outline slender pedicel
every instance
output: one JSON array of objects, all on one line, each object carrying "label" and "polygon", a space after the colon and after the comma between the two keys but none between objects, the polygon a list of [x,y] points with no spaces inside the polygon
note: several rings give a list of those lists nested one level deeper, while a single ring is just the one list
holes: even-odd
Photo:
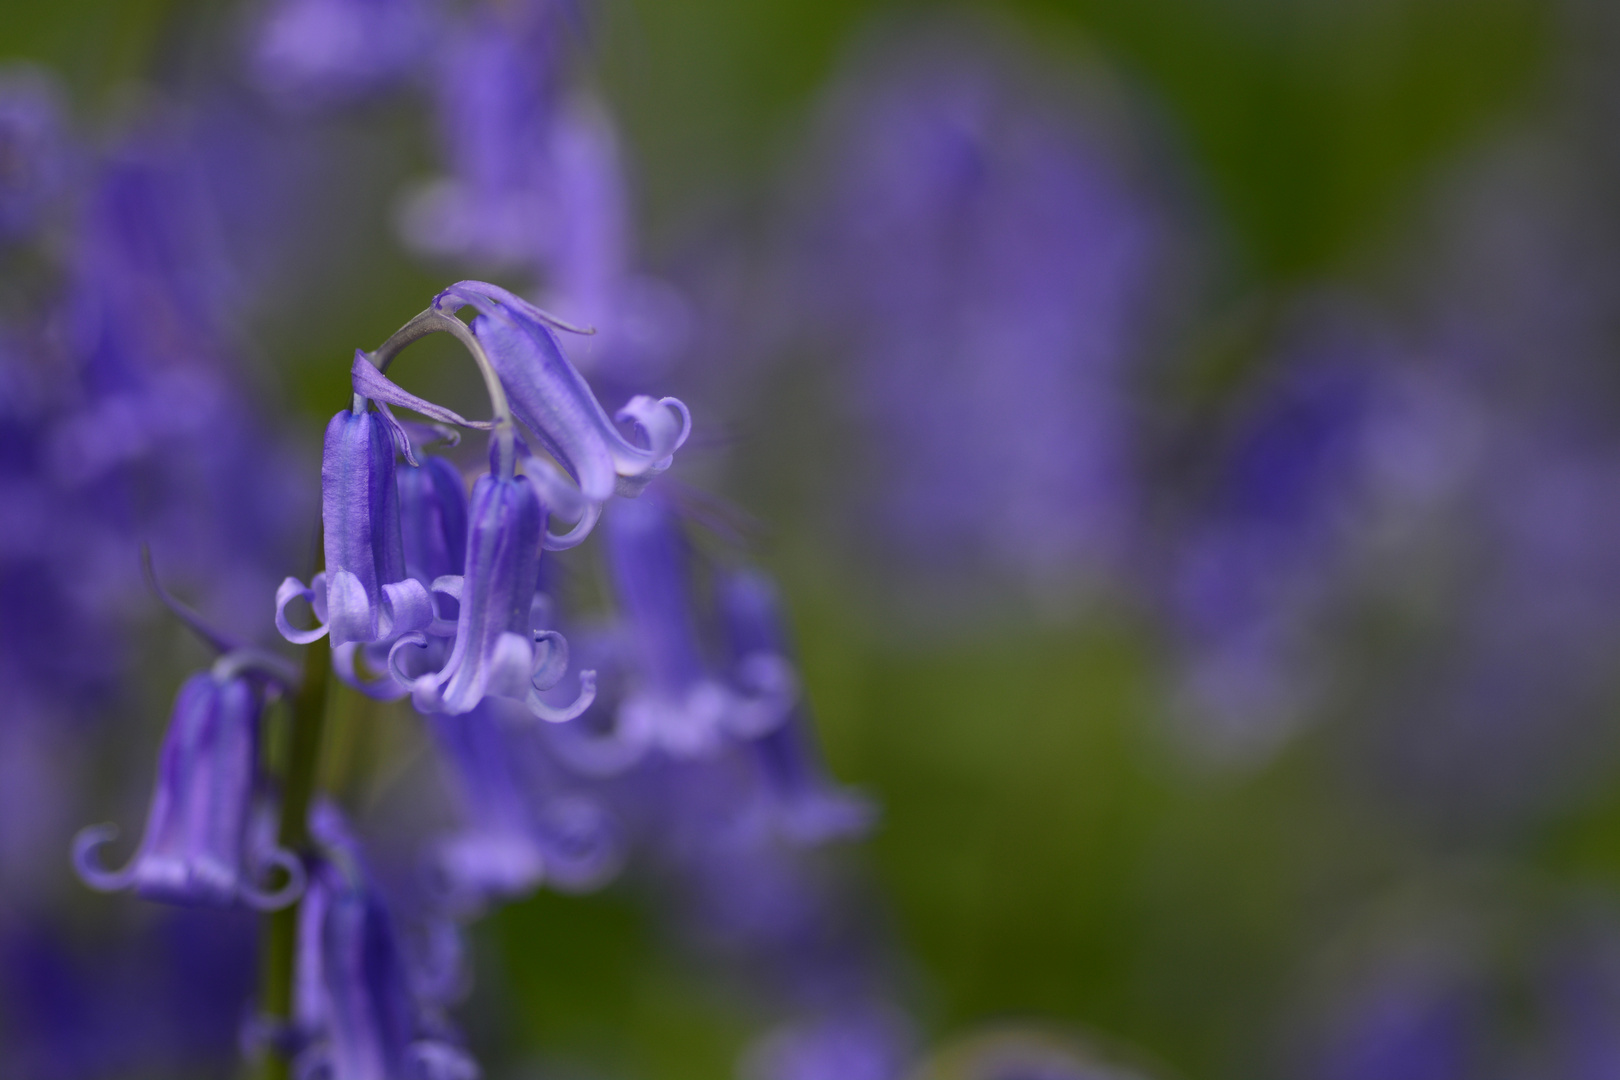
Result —
[{"label": "slender pedicel", "polygon": [[[357,412],[363,409],[362,382],[366,387],[365,396],[387,402],[385,387],[395,387],[391,382],[381,377],[398,354],[411,343],[435,332],[449,333],[466,348],[479,368],[490,402],[493,416],[489,423],[495,446],[495,467],[500,476],[511,476],[515,468],[514,433],[510,406],[499,376],[476,336],[461,320],[434,307],[420,313],[371,353],[357,354],[354,408]],[[471,427],[480,426],[400,390],[398,403],[439,419]],[[359,370],[358,361],[362,354],[377,373],[376,380]]]}]

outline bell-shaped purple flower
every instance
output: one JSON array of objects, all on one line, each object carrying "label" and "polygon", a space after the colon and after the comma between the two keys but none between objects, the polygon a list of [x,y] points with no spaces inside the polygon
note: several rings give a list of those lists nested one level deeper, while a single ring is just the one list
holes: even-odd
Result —
[{"label": "bell-shaped purple flower", "polygon": [[[81,879],[101,892],[133,888],[143,898],[187,905],[227,906],[239,901],[257,909],[274,910],[298,898],[305,880],[299,860],[255,836],[254,804],[261,695],[246,675],[231,671],[228,658],[213,670],[194,675],[181,689],[160,756],[159,771],[142,842],[128,866],[113,872],[96,865],[95,852],[118,833],[115,825],[98,825],[81,831],[74,843],[74,863]],[[272,866],[282,868],[288,880],[279,888],[269,892],[259,884]]]},{"label": "bell-shaped purple flower", "polygon": [[565,356],[553,330],[559,321],[511,292],[482,282],[464,281],[450,287],[435,300],[435,307],[450,313],[470,304],[480,313],[471,324],[511,400],[514,415],[536,435],[542,445],[574,477],[584,498],[597,506],[615,494],[637,495],[653,477],[667,469],[690,431],[690,415],[679,399],[637,395],[616,414],[617,421],[634,423],[643,435],[645,446],[635,446],[617,430],[583,378]]},{"label": "bell-shaped purple flower", "polygon": [[[322,498],[326,567],[307,587],[292,577],[285,580],[277,591],[276,625],[284,637],[303,645],[329,633],[332,646],[382,641],[431,626],[435,612],[426,587],[407,576],[402,543],[393,438],[380,413],[343,411],[334,416],[326,432],[322,469]],[[295,630],[287,620],[286,607],[295,597],[310,600],[320,625],[311,630]]]},{"label": "bell-shaped purple flower", "polygon": [[798,691],[793,671],[779,653],[757,652],[739,667],[746,685],[733,686],[712,675],[702,656],[689,588],[688,551],[674,516],[661,498],[652,496],[616,503],[608,519],[608,556],[623,621],[635,655],[636,685],[619,706],[620,737],[684,756],[702,755],[717,749],[723,737],[756,738],[775,728],[786,716]]},{"label": "bell-shaped purple flower", "polygon": [[430,726],[450,772],[465,824],[459,831],[437,843],[433,864],[454,910],[476,910],[491,899],[522,897],[544,882],[565,891],[584,891],[601,885],[617,871],[623,853],[621,839],[613,821],[595,800],[560,790],[563,778],[554,763],[547,762],[537,729],[523,722],[528,718],[519,704],[490,698],[466,716],[430,715]]},{"label": "bell-shaped purple flower", "polygon": [[414,705],[421,711],[456,715],[470,712],[488,695],[525,701],[534,715],[551,720],[567,720],[585,710],[594,696],[594,674],[581,672],[582,695],[573,705],[559,711],[541,700],[537,692],[554,686],[566,669],[567,649],[561,634],[532,627],[531,613],[538,582],[540,541],[545,530],[546,512],[531,480],[522,474],[509,477],[486,475],[477,481],[472,496],[465,571],[461,577],[443,577],[434,582],[433,591],[459,603],[453,646],[442,668],[423,675],[410,675],[401,667],[403,646],[425,647],[428,635],[418,632],[402,636],[389,655],[394,678],[410,687]]},{"label": "bell-shaped purple flower", "polygon": [[[444,458],[424,455],[419,465],[405,464],[396,471],[404,569],[409,578],[429,590],[438,579],[459,574],[464,565],[467,539],[467,498],[460,472]],[[337,647],[333,653],[334,671],[345,683],[378,700],[395,700],[407,694],[409,689],[387,674],[388,651],[392,643],[385,641],[363,645],[353,641]],[[454,624],[438,618],[428,628],[434,655],[428,659],[435,668],[443,663]],[[362,656],[372,670],[383,674],[381,678],[362,678],[356,659]]]},{"label": "bell-shaped purple flower", "polygon": [[407,466],[396,470],[400,513],[404,567],[408,576],[428,587],[440,577],[459,573],[464,567],[468,527],[468,500],[462,476],[450,462],[440,457],[424,455],[419,466]]},{"label": "bell-shaped purple flower", "polygon": [[298,977],[294,1010],[302,1036],[310,1043],[298,1059],[299,1076],[347,1080],[474,1080],[480,1074],[475,1062],[432,1024],[390,910],[369,878],[354,841],[332,808],[320,805],[312,814],[311,830],[328,850],[312,870],[309,889],[299,910]]},{"label": "bell-shaped purple flower", "polygon": [[[817,751],[811,723],[801,700],[793,705],[779,725],[747,743],[747,752],[753,758],[781,829],[792,840],[809,843],[862,833],[872,822],[875,811],[868,801],[837,788],[831,781]],[[791,672],[787,637],[776,588],[764,574],[747,570],[731,573],[720,583],[717,596],[736,682],[743,686],[767,687],[780,678],[784,670]]]}]

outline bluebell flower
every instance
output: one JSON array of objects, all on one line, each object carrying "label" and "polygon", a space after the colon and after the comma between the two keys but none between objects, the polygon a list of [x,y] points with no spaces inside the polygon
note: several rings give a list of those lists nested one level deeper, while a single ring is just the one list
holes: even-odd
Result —
[{"label": "bluebell flower", "polygon": [[476,1063],[450,1039],[448,1029],[435,1018],[434,1002],[424,999],[390,909],[370,876],[354,838],[333,807],[320,803],[312,811],[311,830],[325,850],[311,871],[309,888],[299,910],[297,982],[294,1005],[301,1040],[308,1044],[297,1061],[299,1076],[337,1080],[475,1080],[480,1074]]},{"label": "bluebell flower", "polygon": [[614,415],[617,421],[633,423],[643,435],[645,446],[634,445],[620,433],[596,399],[587,383],[565,356],[552,327],[560,325],[555,318],[507,290],[481,282],[467,281],[450,286],[435,301],[435,308],[451,313],[470,305],[478,312],[471,325],[510,396],[514,415],[536,436],[540,443],[576,481],[584,498],[598,507],[614,494],[635,495],[667,468],[690,432],[690,413],[678,399],[636,395]]},{"label": "bluebell flower", "polygon": [[464,566],[468,529],[468,510],[467,495],[461,473],[448,461],[438,456],[424,456],[419,466],[407,466],[396,471],[402,531],[402,552],[406,574],[428,587],[440,577],[460,573]]},{"label": "bluebell flower", "polygon": [[[808,843],[861,834],[869,827],[876,812],[868,801],[834,786],[816,749],[813,728],[802,699],[796,702],[777,727],[745,743],[745,751],[756,763],[775,816],[787,837]],[[777,588],[762,573],[740,570],[727,575],[717,586],[716,598],[724,623],[735,682],[748,685],[771,680],[790,654]]]},{"label": "bluebell flower", "polygon": [[[268,911],[297,900],[304,884],[303,866],[291,853],[276,849],[254,830],[268,821],[254,821],[261,692],[228,654],[213,670],[196,674],[181,688],[160,756],[158,774],[143,838],[129,865],[119,871],[107,871],[95,864],[95,852],[117,834],[115,825],[93,826],[80,832],[74,846],[74,864],[81,878],[92,887],[106,892],[132,888],[144,898],[176,903],[221,906],[242,903]],[[271,892],[260,883],[277,867],[287,880]]]},{"label": "bluebell flower", "polygon": [[536,731],[524,721],[528,715],[518,704],[490,698],[466,716],[429,715],[429,724],[449,772],[461,811],[463,827],[434,844],[434,865],[452,909],[475,910],[490,900],[521,898],[543,883],[569,892],[599,887],[617,871],[622,855],[622,842],[614,822],[596,799],[567,789],[560,771],[548,764]]},{"label": "bluebell flower", "polygon": [[702,654],[690,590],[688,552],[675,515],[660,496],[652,492],[639,499],[616,503],[608,515],[607,551],[623,629],[634,655],[631,687],[619,706],[616,719],[617,737],[633,744],[659,748],[678,756],[700,756],[715,752],[726,738],[755,739],[773,730],[786,719],[797,696],[797,681],[791,665],[779,652],[755,650],[741,661],[735,684],[714,675]]},{"label": "bluebell flower", "polygon": [[406,240],[413,248],[437,256],[448,255],[491,266],[533,265],[560,208],[549,196],[548,142],[559,91],[564,4],[527,1],[499,9],[480,3],[458,24],[441,55],[434,81],[437,121],[449,175],[415,194],[406,206],[402,225]]},{"label": "bluebell flower", "polygon": [[532,609],[538,583],[540,542],[545,530],[546,511],[528,475],[506,477],[486,475],[475,483],[471,503],[465,570],[461,578],[439,578],[433,589],[455,600],[459,607],[450,654],[439,670],[413,676],[402,667],[401,649],[428,645],[427,635],[416,631],[400,637],[389,656],[394,678],[410,687],[413,704],[422,712],[469,713],[488,695],[524,701],[535,716],[554,721],[568,720],[588,707],[594,695],[593,673],[582,672],[580,698],[561,710],[541,700],[539,692],[555,685],[567,668],[566,642],[557,632],[532,626]]},{"label": "bluebell flower", "polygon": [[881,485],[854,489],[866,538],[907,571],[950,575],[955,596],[975,581],[1005,579],[1035,587],[1043,602],[1071,583],[1095,586],[1124,564],[1141,498],[1134,454],[1138,410],[1133,387],[1153,347],[1152,325],[1165,322],[1176,292],[1166,287],[1175,256],[1166,201],[1155,198],[1152,176],[1133,176],[1123,121],[1098,100],[1067,101],[1028,75],[1033,59],[977,25],[923,31],[872,54],[876,61],[842,80],[828,109],[817,198],[802,225],[797,294],[791,301],[811,333],[848,358],[846,400],[861,439],[861,459],[884,461]]},{"label": "bluebell flower", "polygon": [[[396,470],[403,563],[408,577],[430,591],[438,579],[460,575],[465,563],[468,523],[467,495],[460,472],[444,458],[424,454],[419,465],[406,464]],[[393,642],[385,640],[367,645],[352,641],[333,649],[333,670],[345,683],[379,700],[393,700],[405,696],[410,690],[389,675],[388,654]],[[425,659],[430,667],[442,666],[454,627],[453,619],[447,625],[436,609],[428,647],[432,655]],[[357,662],[362,656],[375,675],[362,678]]]},{"label": "bluebell flower", "polygon": [[[327,427],[322,466],[322,499],[326,569],[307,586],[289,577],[277,591],[276,623],[285,638],[304,645],[328,634],[334,648],[351,642],[363,644],[396,639],[402,634],[424,629],[434,622],[432,599],[423,584],[407,576],[400,529],[399,496],[395,480],[395,441],[379,413],[340,411]],[[309,600],[319,624],[312,630],[296,630],[287,619],[286,607],[295,597]]]}]

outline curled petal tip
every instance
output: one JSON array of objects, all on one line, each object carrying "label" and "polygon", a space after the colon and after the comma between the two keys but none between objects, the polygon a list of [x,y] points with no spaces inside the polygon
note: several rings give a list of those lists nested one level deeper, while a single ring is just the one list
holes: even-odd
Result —
[{"label": "curled petal tip", "polygon": [[[276,599],[275,624],[279,632],[291,643],[302,645],[314,642],[327,634],[329,627],[323,620],[314,629],[304,630],[293,627],[288,620],[286,614],[287,605],[294,599],[308,600],[316,609],[316,618],[320,619],[318,588],[317,583],[306,586],[296,578],[286,577],[277,590]],[[319,580],[323,575],[316,575]]]},{"label": "curled petal tip", "polygon": [[584,670],[579,673],[580,691],[574,702],[560,709],[550,705],[541,699],[537,691],[532,690],[527,694],[526,703],[530,712],[538,718],[553,723],[562,723],[576,718],[581,715],[594,703],[597,691],[596,682],[596,672],[592,670]]},{"label": "curled petal tip", "polygon": [[243,883],[239,890],[243,900],[251,907],[263,913],[282,909],[297,901],[303,894],[307,880],[305,870],[301,860],[291,852],[277,847],[271,853],[265,868],[279,867],[285,872],[286,880],[279,888],[267,893],[250,883]]},{"label": "curled petal tip", "polygon": [[88,887],[97,891],[112,892],[127,889],[133,881],[133,861],[121,870],[110,871],[99,865],[96,856],[99,849],[116,839],[120,831],[119,827],[111,822],[84,827],[73,839],[72,859],[75,872]]}]

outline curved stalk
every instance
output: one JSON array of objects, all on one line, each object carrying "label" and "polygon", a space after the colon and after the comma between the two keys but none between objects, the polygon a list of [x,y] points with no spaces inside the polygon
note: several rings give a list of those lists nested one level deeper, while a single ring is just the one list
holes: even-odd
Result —
[{"label": "curved stalk", "polygon": [[[493,425],[492,436],[496,443],[496,462],[499,475],[510,478],[515,472],[515,433],[511,410],[504,387],[482,347],[467,325],[458,318],[430,307],[410,320],[374,351],[364,355],[380,372],[384,372],[401,351],[410,344],[433,333],[442,332],[455,337],[468,351],[479,368],[491,405]],[[363,411],[365,398],[357,393],[354,397],[353,409],[356,413]]]}]

